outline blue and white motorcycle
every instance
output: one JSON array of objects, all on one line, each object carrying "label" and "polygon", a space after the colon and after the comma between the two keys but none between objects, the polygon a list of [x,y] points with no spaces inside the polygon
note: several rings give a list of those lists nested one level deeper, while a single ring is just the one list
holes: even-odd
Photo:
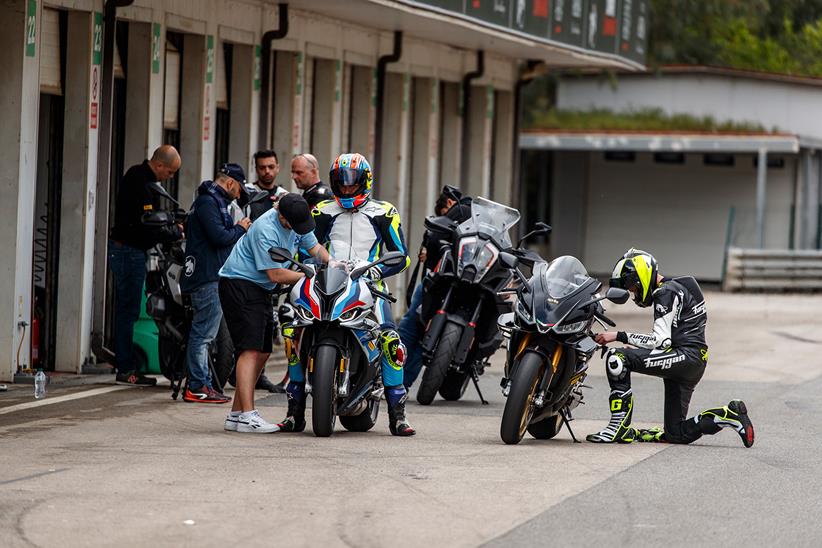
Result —
[{"label": "blue and white motorcycle", "polygon": [[282,327],[292,329],[300,360],[305,370],[305,392],[312,395],[312,425],[315,436],[326,437],[333,433],[337,415],[346,430],[361,432],[369,431],[376,423],[384,389],[381,371],[381,356],[378,340],[380,328],[377,311],[381,298],[394,303],[394,298],[366,276],[370,268],[382,264],[394,266],[406,260],[401,252],[388,252],[376,261],[367,262],[358,258],[347,243],[332,242],[330,252],[333,259],[326,265],[303,264],[293,258],[286,249],[272,248],[269,253],[274,261],[292,263],[306,276],[291,289],[288,301],[294,309],[294,320]]}]

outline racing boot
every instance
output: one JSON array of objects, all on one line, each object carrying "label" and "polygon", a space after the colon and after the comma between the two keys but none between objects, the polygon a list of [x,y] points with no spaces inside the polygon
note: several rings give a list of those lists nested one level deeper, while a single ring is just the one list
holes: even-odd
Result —
[{"label": "racing boot", "polygon": [[405,404],[407,399],[407,393],[403,385],[398,386],[385,389],[385,394],[388,405],[389,423],[389,429],[392,435],[397,436],[411,436],[415,434],[415,430],[411,427],[406,418]]},{"label": "racing boot", "polygon": [[633,402],[633,397],[630,389],[624,392],[620,392],[616,390],[612,390],[609,398],[611,417],[609,424],[601,431],[591,434],[586,437],[587,441],[597,443],[630,443],[636,440],[637,432],[631,425]]},{"label": "racing boot", "polygon": [[278,425],[281,432],[303,432],[306,426],[305,415],[306,402],[305,387],[305,382],[289,382],[286,391],[288,398],[288,406],[287,417]]},{"label": "racing boot", "polygon": [[750,448],[754,443],[754,428],[748,415],[746,406],[744,402],[740,400],[732,400],[727,406],[709,409],[702,412],[693,419],[698,426],[702,434],[715,434],[722,428],[729,427],[734,429],[739,435],[745,447]]}]

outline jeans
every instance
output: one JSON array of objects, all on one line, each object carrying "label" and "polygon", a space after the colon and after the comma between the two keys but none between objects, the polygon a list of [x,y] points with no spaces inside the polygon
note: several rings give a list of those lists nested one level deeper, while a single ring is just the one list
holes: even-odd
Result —
[{"label": "jeans", "polygon": [[416,288],[412,296],[410,305],[408,310],[400,322],[398,330],[402,341],[407,350],[407,355],[404,367],[404,378],[403,383],[408,390],[411,387],[421,371],[422,365],[422,355],[421,340],[423,333],[423,327],[417,309],[421,305],[423,296],[423,287],[421,282]]},{"label": "jeans", "polygon": [[114,275],[115,289],[114,338],[114,349],[117,371],[121,374],[136,372],[136,366],[134,358],[133,341],[134,325],[140,314],[143,287],[146,276],[146,252],[136,248],[110,240],[108,256],[109,267]]},{"label": "jeans", "polygon": [[205,386],[213,388],[211,378],[208,361],[209,344],[214,340],[218,332],[223,315],[220,302],[218,287],[218,282],[209,282],[199,287],[190,293],[193,315],[186,352],[186,362],[189,374],[189,389],[197,390]]}]

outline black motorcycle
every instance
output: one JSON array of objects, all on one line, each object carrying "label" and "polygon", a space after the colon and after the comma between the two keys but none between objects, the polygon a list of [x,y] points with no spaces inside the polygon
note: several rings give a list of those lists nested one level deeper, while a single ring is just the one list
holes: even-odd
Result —
[{"label": "black motorcycle", "polygon": [[579,259],[565,255],[549,263],[537,263],[529,280],[517,272],[523,283],[516,291],[518,299],[513,312],[500,317],[499,326],[509,337],[505,374],[501,384],[506,400],[500,430],[501,439],[507,444],[519,444],[526,430],[536,439],[550,439],[556,435],[564,423],[576,442],[570,427],[571,411],[583,401],[582,391],[590,359],[599,347],[593,338],[592,328],[595,321],[612,327],[616,324],[606,316],[600,301],[607,299],[618,304],[626,303],[629,292],[611,287],[603,297],[599,294],[602,284],[589,276]]},{"label": "black motorcycle", "polygon": [[[448,234],[441,258],[434,269],[423,281],[425,292],[421,309],[421,320],[426,327],[421,343],[424,371],[417,394],[417,401],[424,405],[430,404],[438,393],[448,401],[460,400],[468,383],[472,379],[483,404],[487,404],[479,388],[478,379],[488,364],[489,359],[502,343],[503,337],[497,327],[497,317],[510,310],[510,304],[498,295],[512,282],[514,268],[520,256],[525,260],[530,256],[528,251],[513,248],[507,231],[518,222],[520,215],[517,210],[478,196],[471,204],[471,218],[458,225],[445,217],[428,217],[425,226],[431,233]],[[551,228],[541,223],[528,236],[547,233]]]},{"label": "black motorcycle", "polygon": [[377,343],[380,327],[374,314],[374,306],[379,298],[395,303],[394,297],[380,289],[364,276],[371,267],[381,264],[396,266],[405,262],[406,256],[399,252],[387,252],[378,260],[368,263],[353,256],[350,247],[341,242],[332,242],[331,253],[334,258],[328,265],[306,265],[294,259],[285,248],[273,248],[268,252],[274,261],[292,263],[306,275],[290,290],[289,302],[294,310],[294,320],[282,326],[293,329],[301,362],[305,367],[305,393],[312,395],[312,425],[315,436],[328,437],[333,433],[337,415],[344,427],[349,431],[366,432],[376,424],[380,402],[384,389],[381,372],[381,350]]},{"label": "black motorcycle", "polygon": [[[146,313],[154,320],[158,330],[158,350],[161,373],[171,381],[173,399],[177,399],[187,377],[186,354],[188,335],[192,318],[190,304],[180,288],[180,281],[185,268],[185,241],[178,240],[172,242],[158,244],[147,252],[146,299]],[[209,365],[215,390],[221,392],[234,366],[234,349],[226,323],[223,318],[217,335],[209,348]],[[161,229],[184,223],[187,212],[180,209],[172,211],[156,211],[144,214],[141,220],[144,225]],[[153,190],[175,205],[180,206],[159,183],[155,183]]]}]

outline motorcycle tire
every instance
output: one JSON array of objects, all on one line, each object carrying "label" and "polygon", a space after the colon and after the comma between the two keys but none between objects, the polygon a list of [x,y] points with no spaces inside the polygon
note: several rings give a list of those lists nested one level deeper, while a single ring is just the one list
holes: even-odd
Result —
[{"label": "motorcycle tire", "polygon": [[214,376],[213,383],[216,390],[220,391],[224,388],[231,373],[235,366],[234,355],[234,346],[224,317],[223,318],[216,336],[210,347]]},{"label": "motorcycle tire", "polygon": [[456,351],[463,330],[459,325],[452,323],[446,323],[431,362],[425,368],[416,397],[418,402],[422,405],[430,405],[435,397],[437,392],[443,384]]},{"label": "motorcycle tire", "polygon": [[527,352],[520,361],[513,378],[510,391],[504,408],[500,430],[500,435],[505,444],[518,444],[524,435],[534,411],[532,403],[537,391],[543,365],[542,359],[537,353]]},{"label": "motorcycle tire", "polygon": [[317,349],[313,364],[312,401],[312,428],[316,437],[329,437],[333,433],[336,420],[335,403],[336,399],[337,369],[337,351],[335,347],[321,344]]},{"label": "motorcycle tire", "polygon": [[445,377],[439,391],[440,396],[447,401],[457,401],[463,396],[470,381],[470,375],[467,373],[451,370],[449,370]]},{"label": "motorcycle tire", "polygon": [[370,399],[366,409],[358,415],[350,416],[340,416],[339,418],[343,427],[349,431],[356,432],[366,432],[372,429],[376,424],[379,413],[380,400],[376,400]]},{"label": "motorcycle tire", "polygon": [[169,337],[158,335],[158,353],[160,369],[165,378],[172,381],[180,378],[185,375],[185,357],[184,350],[180,348],[178,342]]},{"label": "motorcycle tire", "polygon": [[556,436],[562,426],[562,417],[558,413],[557,415],[551,416],[537,422],[528,425],[527,428],[528,433],[533,437],[537,439],[550,439]]}]

